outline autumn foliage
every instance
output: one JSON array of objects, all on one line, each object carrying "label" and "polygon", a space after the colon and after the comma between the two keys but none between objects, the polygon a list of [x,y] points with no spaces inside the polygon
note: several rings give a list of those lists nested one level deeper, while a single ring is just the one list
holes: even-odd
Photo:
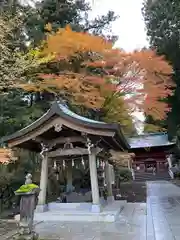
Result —
[{"label": "autumn foliage", "polygon": [[13,154],[11,150],[6,148],[0,148],[0,164],[8,164],[13,158]]},{"label": "autumn foliage", "polygon": [[[56,33],[51,32],[51,25],[46,26],[49,33],[45,42],[43,42],[41,47],[36,52],[36,56],[38,54],[40,71],[36,80],[30,83],[21,85],[25,90],[32,91],[45,91],[50,92],[58,96],[62,96],[71,100],[80,105],[83,105],[87,107],[100,109],[105,104],[107,96],[116,96],[122,102],[123,99],[123,107],[127,109],[130,113],[136,110],[141,110],[150,115],[155,119],[163,119],[169,110],[168,105],[161,100],[172,94],[172,90],[173,84],[171,80],[172,70],[171,66],[165,61],[163,57],[157,56],[155,52],[151,50],[146,50],[136,51],[129,53],[119,49],[114,49],[112,43],[100,37],[92,35],[88,33],[78,32],[73,32],[69,26],[63,29],[59,29]],[[49,68],[49,72],[43,70],[44,65]]]}]

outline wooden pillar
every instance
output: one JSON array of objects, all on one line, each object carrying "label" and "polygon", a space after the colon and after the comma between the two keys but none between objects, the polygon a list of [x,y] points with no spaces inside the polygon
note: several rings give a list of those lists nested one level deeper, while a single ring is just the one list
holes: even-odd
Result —
[{"label": "wooden pillar", "polygon": [[161,171],[160,166],[160,162],[157,161],[156,164],[156,170],[157,172]]},{"label": "wooden pillar", "polygon": [[100,206],[100,200],[99,191],[98,180],[97,173],[96,158],[96,154],[94,149],[91,149],[91,153],[89,155],[89,162],[90,172],[91,186],[92,198],[93,202],[92,207],[92,212],[99,212],[101,211]]},{"label": "wooden pillar", "polygon": [[72,162],[73,161],[69,160],[67,162],[67,176],[66,174],[67,180],[66,191],[68,192],[72,192],[73,191],[72,178]]},{"label": "wooden pillar", "polygon": [[131,159],[129,158],[127,158],[128,165],[128,169],[131,170]]},{"label": "wooden pillar", "polygon": [[113,201],[114,199],[112,188],[112,178],[111,174],[112,175],[111,171],[111,167],[109,163],[107,162],[106,161],[105,170],[106,177],[107,191],[108,194],[107,199],[109,201]]},{"label": "wooden pillar", "polygon": [[172,156],[170,155],[167,157],[166,158],[168,162],[169,168],[172,168]]},{"label": "wooden pillar", "polygon": [[38,205],[36,210],[39,212],[43,212],[47,210],[46,199],[47,192],[48,176],[48,159],[47,154],[45,154],[42,159],[41,170],[40,187],[40,191],[41,189],[39,196]]}]

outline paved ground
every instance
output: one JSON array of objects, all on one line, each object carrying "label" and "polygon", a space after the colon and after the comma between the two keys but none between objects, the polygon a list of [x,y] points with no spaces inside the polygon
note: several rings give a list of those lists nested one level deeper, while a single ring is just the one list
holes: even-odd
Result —
[{"label": "paved ground", "polygon": [[12,237],[16,231],[17,229],[17,224],[13,222],[8,222],[0,220],[0,240],[5,240],[9,237],[11,240],[12,238]]},{"label": "paved ground", "polygon": [[147,209],[145,203],[128,203],[124,210],[122,212],[117,222],[113,223],[45,223],[37,225],[36,228],[42,238],[49,240],[58,240],[62,239],[67,240],[108,240],[110,239],[117,240],[121,239],[126,240],[180,240],[180,188],[168,182],[149,182],[147,188]]},{"label": "paved ground", "polygon": [[[36,230],[40,235],[41,239],[46,240],[117,240],[121,239],[124,240],[180,240],[180,188],[168,182],[149,182],[147,188],[147,204],[143,203],[128,203],[122,212],[117,222],[113,223],[74,223],[47,222],[36,225]],[[5,225],[0,227],[0,240],[5,240]]]},{"label": "paved ground", "polygon": [[127,205],[129,206],[125,208],[120,217],[118,221],[114,223],[56,223],[48,223],[38,224],[36,227],[37,232],[40,233],[40,237],[44,239],[51,240],[93,240],[117,240],[121,239],[126,240],[142,240],[146,239],[146,204],[142,203],[140,204],[136,204],[132,203]]},{"label": "paved ground", "polygon": [[180,240],[180,188],[168,182],[154,182],[148,183],[147,202],[147,240]]}]

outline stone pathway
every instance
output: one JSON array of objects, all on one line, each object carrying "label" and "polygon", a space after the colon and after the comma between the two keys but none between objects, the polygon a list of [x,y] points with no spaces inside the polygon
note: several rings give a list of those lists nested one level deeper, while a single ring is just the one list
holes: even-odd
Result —
[{"label": "stone pathway", "polygon": [[113,223],[50,223],[43,223],[36,226],[36,230],[39,232],[41,237],[48,240],[107,240],[111,239],[115,240],[119,239],[128,240],[180,240],[180,188],[166,181],[159,182],[147,182],[147,204],[139,203],[129,203],[122,212],[117,222]]},{"label": "stone pathway", "polygon": [[148,191],[147,196],[147,240],[180,240],[180,188],[168,182],[149,182],[147,190]]},{"label": "stone pathway", "polygon": [[36,227],[36,231],[40,234],[41,239],[54,240],[111,240],[109,239],[117,240],[121,239],[126,240],[142,240],[146,239],[146,204],[143,203],[141,204],[132,203],[127,205],[127,207],[123,210],[121,215],[117,222],[113,223],[82,223],[78,222],[76,223],[72,222],[72,223],[67,222],[67,223],[54,222],[54,223],[50,222],[38,224]]}]

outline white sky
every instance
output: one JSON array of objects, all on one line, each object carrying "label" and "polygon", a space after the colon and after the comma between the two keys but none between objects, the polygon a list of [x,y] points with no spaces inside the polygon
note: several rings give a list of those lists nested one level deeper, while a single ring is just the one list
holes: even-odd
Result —
[{"label": "white sky", "polygon": [[132,51],[132,50],[141,48],[145,46],[149,46],[146,38],[145,26],[143,21],[143,17],[141,11],[143,0],[93,0],[94,3],[92,7],[93,9],[92,17],[103,14],[107,13],[108,10],[112,10],[116,12],[116,14],[120,16],[120,18],[114,23],[113,24],[113,33],[114,33],[119,36],[119,39],[115,46],[122,48],[127,51]]}]

